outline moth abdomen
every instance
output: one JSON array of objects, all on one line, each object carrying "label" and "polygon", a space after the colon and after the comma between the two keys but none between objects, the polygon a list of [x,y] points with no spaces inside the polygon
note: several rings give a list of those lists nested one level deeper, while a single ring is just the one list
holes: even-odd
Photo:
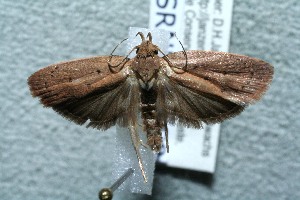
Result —
[{"label": "moth abdomen", "polygon": [[142,89],[141,94],[141,110],[144,128],[145,133],[146,131],[147,139],[147,143],[151,148],[153,150],[157,152],[159,152],[161,148],[162,142],[161,130],[162,130],[160,122],[157,119],[156,105],[157,91],[153,88],[149,89],[151,90],[146,90]]}]

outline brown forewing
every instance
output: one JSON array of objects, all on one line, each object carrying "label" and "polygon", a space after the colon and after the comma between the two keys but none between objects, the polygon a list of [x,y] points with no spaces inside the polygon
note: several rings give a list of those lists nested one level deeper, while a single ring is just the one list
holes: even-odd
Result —
[{"label": "brown forewing", "polygon": [[[186,73],[180,74],[170,73],[169,77],[175,82],[198,92],[210,93],[241,105],[252,103],[259,99],[267,89],[272,79],[273,73],[273,67],[264,61],[246,56],[221,52],[203,51],[186,51],[188,62]],[[181,68],[185,66],[186,59],[182,51],[167,55],[174,67]]]},{"label": "brown forewing", "polygon": [[[35,96],[40,97],[42,103],[46,106],[52,106],[72,98],[80,98],[98,89],[103,88],[122,82],[127,78],[123,71],[116,73],[112,73],[109,69],[108,64],[109,56],[98,56],[100,57],[95,57],[75,60],[54,64],[44,68],[36,72],[28,78],[28,82],[32,95]],[[112,64],[119,64],[125,58],[120,56],[115,56],[112,60]]]},{"label": "brown forewing", "polygon": [[[67,118],[79,124],[89,121],[89,126],[95,127],[101,129],[106,129],[118,122],[120,125],[127,126],[130,121],[136,122],[139,103],[139,93],[138,84],[134,76],[128,77],[128,70],[126,65],[120,72],[116,73],[111,72],[107,63],[109,56],[96,57],[76,60],[51,65],[38,71],[28,78],[28,82],[33,96],[39,96],[42,103],[46,106],[54,107],[53,109]],[[118,56],[114,56],[111,65],[118,64],[122,61],[124,57]]]}]

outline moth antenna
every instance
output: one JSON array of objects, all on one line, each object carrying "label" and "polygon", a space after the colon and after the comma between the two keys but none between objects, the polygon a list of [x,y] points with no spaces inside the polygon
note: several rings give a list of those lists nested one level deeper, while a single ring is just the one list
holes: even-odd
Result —
[{"label": "moth antenna", "polygon": [[[108,65],[111,72],[116,73],[119,71],[113,69],[114,68],[119,66],[125,59],[120,62],[120,63],[116,65],[112,65],[110,64],[113,56],[113,54],[118,47],[120,45],[125,41],[129,39],[127,38],[123,39],[119,44],[118,43],[111,53],[108,61]],[[119,70],[120,71],[123,67]]]},{"label": "moth antenna", "polygon": [[145,40],[144,34],[142,32],[138,32],[136,35],[136,36],[139,35],[140,35],[140,36],[142,40],[143,43]]},{"label": "moth antenna", "polygon": [[[162,49],[158,49],[160,53],[162,53],[164,57],[163,58],[170,66],[173,71],[178,74],[182,74],[185,73],[187,66],[187,55],[182,44],[178,39],[176,35],[176,33],[174,33],[175,36],[180,43],[184,51],[184,54],[186,58],[186,63],[184,67],[182,68],[174,67],[174,66],[171,62],[166,54],[162,51],[160,50]],[[149,33],[148,34],[149,36]]]},{"label": "moth antenna", "polygon": [[111,65],[110,61],[109,63],[108,61],[109,70],[113,73],[117,73],[122,70],[127,61],[125,62],[119,70],[114,68],[118,67],[121,63],[122,65],[122,61],[123,63],[126,58],[124,58],[121,62],[116,65]]},{"label": "moth antenna", "polygon": [[149,38],[149,40],[152,44],[152,34],[150,32],[147,34],[147,38]]},{"label": "moth antenna", "polygon": [[119,44],[118,43],[111,53],[110,56],[109,63],[111,61],[113,54],[118,47],[120,45],[125,41],[129,39],[127,38],[123,39]]},{"label": "moth antenna", "polygon": [[163,58],[166,62],[167,60],[167,62],[170,66],[173,71],[178,74],[181,74],[186,73],[184,72],[186,71],[181,68],[174,67],[173,65],[166,54],[165,53],[160,50],[162,49],[158,49],[159,52],[163,54],[164,57]]},{"label": "moth antenna", "polygon": [[[122,70],[124,66],[128,60],[127,60],[129,56],[133,51],[137,49],[137,46],[133,48],[126,56],[121,62],[116,65],[112,65],[110,62],[112,61],[110,60],[108,61],[108,65],[111,72],[116,73]],[[122,64],[125,60],[126,61],[119,70],[115,70],[114,68],[115,68]]]},{"label": "moth antenna", "polygon": [[178,38],[176,34],[176,32],[174,32],[174,35],[179,42],[183,50],[183,53],[186,59],[186,61],[185,65],[182,69],[185,71],[186,71],[188,63],[188,60],[186,52],[184,47],[180,40]]}]

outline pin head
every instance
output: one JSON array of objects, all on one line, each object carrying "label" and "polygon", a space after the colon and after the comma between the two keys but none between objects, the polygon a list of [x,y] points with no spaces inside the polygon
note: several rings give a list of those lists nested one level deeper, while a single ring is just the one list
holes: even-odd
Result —
[{"label": "pin head", "polygon": [[99,193],[99,200],[111,200],[113,196],[113,191],[112,193],[111,189],[107,188],[103,188]]}]

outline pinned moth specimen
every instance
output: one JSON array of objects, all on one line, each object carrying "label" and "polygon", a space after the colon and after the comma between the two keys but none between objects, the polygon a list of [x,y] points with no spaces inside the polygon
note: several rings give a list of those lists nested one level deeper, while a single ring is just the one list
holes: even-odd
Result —
[{"label": "pinned moth specimen", "polygon": [[[162,144],[162,131],[165,131],[167,148],[169,152],[168,140],[168,131],[167,124],[177,123],[186,127],[201,128],[203,123],[214,124],[237,115],[248,105],[260,99],[270,84],[273,74],[273,67],[264,61],[246,56],[221,52],[193,50],[176,52],[165,55],[160,48],[152,43],[151,32],[145,38],[142,32],[137,33],[141,38],[141,44],[133,48],[131,52],[136,50],[136,56],[131,59],[120,56],[100,56],[69,61],[51,65],[38,71],[29,77],[28,82],[32,95],[40,98],[41,103],[46,107],[50,107],[69,120],[81,125],[87,122],[87,127],[91,127],[104,130],[116,124],[122,127],[128,127],[130,131],[132,140],[143,176],[146,182],[146,178],[139,150],[140,145],[146,145],[156,152],[160,151]],[[143,144],[139,138],[138,131],[138,120],[141,115],[143,122],[143,129],[147,137],[147,144]],[[164,57],[157,56],[160,51]]]}]

